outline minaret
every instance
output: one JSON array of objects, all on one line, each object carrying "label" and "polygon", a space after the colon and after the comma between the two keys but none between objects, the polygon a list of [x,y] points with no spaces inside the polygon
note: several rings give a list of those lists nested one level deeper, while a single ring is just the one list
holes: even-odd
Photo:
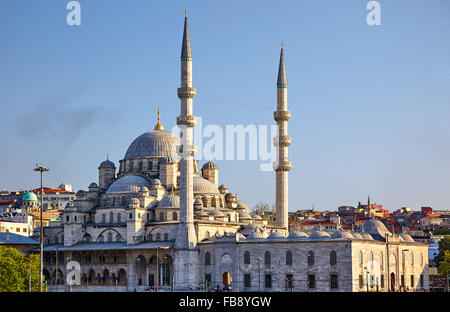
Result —
[{"label": "minaret", "polygon": [[181,57],[181,86],[178,90],[178,97],[180,98],[181,112],[177,119],[177,124],[180,129],[181,146],[180,149],[181,158],[180,163],[180,216],[177,234],[175,244],[175,275],[177,287],[185,287],[189,285],[195,285],[198,281],[198,276],[197,267],[198,261],[197,240],[194,225],[193,212],[193,205],[194,201],[193,192],[193,157],[195,153],[195,147],[193,144],[193,128],[195,125],[195,117],[192,115],[193,111],[193,99],[197,91],[192,86],[192,58],[187,16],[187,10],[186,8]]},{"label": "minaret", "polygon": [[287,134],[287,123],[290,118],[290,113],[287,109],[287,82],[285,70],[283,43],[282,41],[277,84],[277,111],[274,112],[274,118],[277,123],[278,129],[278,140],[276,141],[277,153],[277,161],[275,169],[276,173],[276,211],[277,227],[281,229],[288,230],[288,172],[291,168],[291,163],[288,159],[288,148],[291,143],[291,139]]}]

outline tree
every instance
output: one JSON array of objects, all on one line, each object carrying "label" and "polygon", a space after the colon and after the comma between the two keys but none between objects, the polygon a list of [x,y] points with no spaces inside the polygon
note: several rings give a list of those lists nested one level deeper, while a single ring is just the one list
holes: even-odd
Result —
[{"label": "tree", "polygon": [[266,213],[271,211],[270,207],[271,206],[267,203],[260,202],[256,204],[252,211],[255,214],[262,216],[266,215]]},{"label": "tree", "polygon": [[440,263],[438,269],[439,273],[443,275],[445,275],[450,274],[450,251],[448,250],[447,249],[444,253],[444,255],[443,259]]},{"label": "tree", "polygon": [[39,283],[39,256],[34,254],[27,257],[23,255],[15,249],[2,246],[0,246],[0,292],[17,292],[28,291],[30,272],[30,260],[31,262],[31,281],[32,291],[37,291]]}]

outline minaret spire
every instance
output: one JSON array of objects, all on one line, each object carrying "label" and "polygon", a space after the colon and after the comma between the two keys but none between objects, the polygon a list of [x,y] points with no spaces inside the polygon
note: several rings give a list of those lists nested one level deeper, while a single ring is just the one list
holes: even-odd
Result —
[{"label": "minaret spire", "polygon": [[290,113],[287,109],[287,83],[284,59],[284,51],[283,42],[281,42],[281,49],[277,83],[277,111],[274,112],[274,118],[277,123],[278,131],[278,136],[276,141],[277,153],[277,161],[275,164],[274,168],[276,172],[276,209],[277,227],[287,231],[288,229],[288,172],[291,168],[291,163],[288,158],[288,148],[291,143],[291,139],[287,134],[287,123],[290,118]]},{"label": "minaret spire", "polygon": [[185,19],[183,35],[182,48],[181,54],[181,58],[192,58],[191,48],[189,32],[188,26],[187,9],[186,7],[185,9]]}]

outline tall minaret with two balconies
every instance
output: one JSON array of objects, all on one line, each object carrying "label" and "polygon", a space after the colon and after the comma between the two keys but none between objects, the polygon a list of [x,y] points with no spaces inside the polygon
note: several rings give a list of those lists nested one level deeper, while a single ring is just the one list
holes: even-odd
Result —
[{"label": "tall minaret with two balconies", "polygon": [[198,260],[199,252],[197,246],[197,239],[194,226],[193,205],[194,198],[193,193],[193,159],[195,152],[195,147],[193,144],[193,128],[195,125],[195,118],[193,115],[193,99],[197,91],[192,86],[192,57],[186,9],[181,56],[181,86],[178,90],[178,97],[180,98],[181,112],[177,119],[177,124],[180,129],[181,146],[179,151],[181,156],[180,165],[180,215],[179,222],[175,244],[175,260],[174,265],[175,287],[186,287],[198,284]]},{"label": "tall minaret with two balconies", "polygon": [[291,143],[291,139],[287,134],[287,123],[290,118],[290,113],[287,109],[287,82],[285,70],[283,44],[282,42],[277,84],[277,111],[274,112],[274,118],[277,123],[278,129],[278,137],[275,141],[277,149],[277,162],[275,163],[276,179],[276,213],[277,227],[281,230],[288,230],[288,173],[291,168],[291,163],[288,159],[288,148]]}]

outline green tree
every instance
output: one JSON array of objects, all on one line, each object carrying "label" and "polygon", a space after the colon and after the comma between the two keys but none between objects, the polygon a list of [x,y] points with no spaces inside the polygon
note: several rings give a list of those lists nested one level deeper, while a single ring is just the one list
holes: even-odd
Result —
[{"label": "green tree", "polygon": [[39,283],[39,256],[34,254],[27,257],[23,255],[15,249],[2,246],[0,246],[0,292],[15,292],[28,291],[29,286],[30,268],[30,260],[31,262],[31,281],[32,291],[37,291]]},{"label": "green tree", "polygon": [[444,255],[443,259],[440,263],[438,269],[439,273],[443,275],[445,275],[450,274],[450,252],[449,250],[445,250],[447,251],[444,251]]}]

